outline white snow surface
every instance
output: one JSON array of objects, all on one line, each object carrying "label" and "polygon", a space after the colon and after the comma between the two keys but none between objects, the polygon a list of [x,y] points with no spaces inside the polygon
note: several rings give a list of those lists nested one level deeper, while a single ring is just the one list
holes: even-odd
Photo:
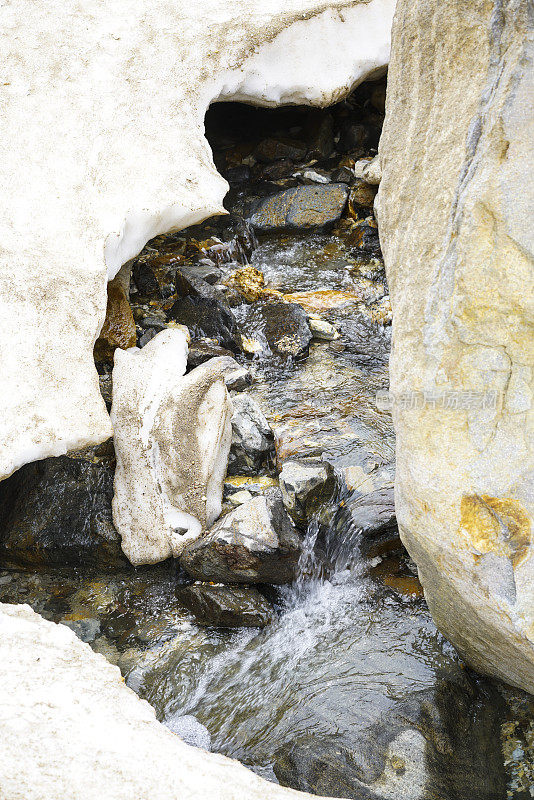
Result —
[{"label": "white snow surface", "polygon": [[128,4],[124,0],[46,1],[11,0],[0,4],[2,64],[0,134],[0,172],[4,193],[0,222],[0,371],[3,381],[3,411],[0,422],[0,479],[27,462],[102,441],[111,435],[110,422],[99,389],[91,351],[106,314],[106,282],[156,234],[185,227],[221,212],[227,184],[215,169],[203,127],[205,110],[214,99],[237,99],[268,106],[283,103],[309,103],[323,107],[343,97],[352,87],[387,64],[394,0],[236,0],[141,0]]},{"label": "white snow surface", "polygon": [[146,800],[275,800],[318,800],[317,796],[302,793],[267,782],[234,760],[189,745],[156,720],[154,710],[124,684],[119,669],[78,639],[69,628],[45,620],[25,605],[0,604],[0,661],[2,668],[0,687],[0,717],[2,732],[2,745],[0,753],[0,791],[2,800]]}]

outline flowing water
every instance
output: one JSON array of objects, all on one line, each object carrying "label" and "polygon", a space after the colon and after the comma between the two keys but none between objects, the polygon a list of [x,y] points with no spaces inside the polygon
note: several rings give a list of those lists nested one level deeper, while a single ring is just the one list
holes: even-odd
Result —
[{"label": "flowing water", "polygon": [[327,514],[311,522],[304,539],[298,580],[288,588],[263,587],[276,608],[276,620],[265,629],[224,630],[198,626],[176,599],[175,585],[185,579],[172,564],[136,571],[135,575],[88,575],[67,571],[36,574],[0,573],[0,601],[29,602],[44,616],[70,625],[124,672],[127,684],[153,705],[159,719],[203,745],[238,759],[269,779],[317,792],[370,800],[500,800],[532,797],[533,703],[521,693],[507,691],[471,673],[433,625],[410,561],[393,531],[375,542],[364,542],[360,530],[338,510],[350,507],[355,477],[393,480],[394,439],[389,415],[376,407],[375,391],[386,388],[390,329],[371,320],[368,312],[387,292],[380,262],[355,258],[340,238],[317,236],[267,238],[254,253],[253,264],[263,271],[269,286],[287,294],[307,292],[306,301],[321,306],[321,315],[339,327],[340,340],[313,343],[307,360],[286,362],[272,357],[254,304],[236,310],[247,333],[263,346],[252,364],[255,380],[250,390],[267,413],[275,432],[279,457],[319,455],[335,467],[341,487]]}]

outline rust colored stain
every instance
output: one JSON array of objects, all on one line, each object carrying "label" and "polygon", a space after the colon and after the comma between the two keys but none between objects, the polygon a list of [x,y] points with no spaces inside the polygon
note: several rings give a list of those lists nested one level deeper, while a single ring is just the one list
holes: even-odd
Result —
[{"label": "rust colored stain", "polygon": [[136,328],[131,308],[124,291],[121,286],[112,282],[108,284],[107,291],[108,295],[106,317],[99,337],[95,345],[95,360],[100,361],[112,361],[115,348],[127,349],[136,345]]},{"label": "rust colored stain", "polygon": [[514,568],[520,565],[528,557],[531,538],[531,525],[529,517],[522,505],[516,500],[509,498],[498,498],[487,495],[463,495],[461,502],[461,526],[468,536],[476,549],[482,553],[494,552],[510,559]]}]

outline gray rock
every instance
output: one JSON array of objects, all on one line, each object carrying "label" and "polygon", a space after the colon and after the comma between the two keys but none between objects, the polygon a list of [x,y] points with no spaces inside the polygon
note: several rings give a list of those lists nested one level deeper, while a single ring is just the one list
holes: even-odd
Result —
[{"label": "gray rock", "polygon": [[381,176],[381,170],[379,158],[378,156],[375,156],[363,170],[362,175],[364,181],[369,184],[378,186],[380,184]]},{"label": "gray rock", "polygon": [[101,629],[100,623],[98,619],[90,618],[74,620],[63,619],[59,621],[60,623],[71,629],[81,641],[88,643],[93,642],[100,633]]},{"label": "gray rock", "polygon": [[216,586],[205,584],[195,584],[177,590],[177,598],[193,613],[198,624],[221,627],[264,627],[272,621],[272,612],[271,607],[263,595],[256,589],[252,587]]},{"label": "gray rock", "polygon": [[284,464],[279,477],[281,494],[286,509],[296,524],[305,525],[317,511],[321,504],[328,500],[332,495],[335,489],[336,481],[332,466],[324,462],[310,463],[294,461],[289,461]]},{"label": "gray rock", "polygon": [[228,356],[219,362],[221,367],[226,386],[229,391],[241,391],[248,387],[252,382],[252,374],[249,369],[241,365],[232,357]]},{"label": "gray rock", "polygon": [[208,284],[213,285],[219,282],[222,277],[222,272],[211,259],[205,259],[198,263],[190,265],[185,265],[180,267],[181,272],[188,277],[206,281]]},{"label": "gray rock", "polygon": [[294,187],[260,200],[254,209],[248,220],[253,227],[259,230],[268,231],[286,229],[290,230],[301,229],[305,230],[324,227],[335,222],[340,218],[346,203],[348,191],[347,185],[342,183]]},{"label": "gray rock", "polygon": [[228,474],[254,474],[261,468],[269,454],[273,449],[273,435],[268,422],[259,405],[249,394],[239,394],[232,398],[234,412],[232,418],[232,442],[228,464]]},{"label": "gray rock", "polygon": [[[281,784],[320,795],[367,800],[472,800],[475,786],[477,800],[499,800],[506,796],[506,781],[500,747],[499,727],[503,720],[503,704],[494,689],[481,689],[471,678],[464,677],[456,681],[443,681],[436,690],[415,691],[404,700],[398,702],[354,740],[309,734],[289,741],[280,748],[275,758],[274,771]],[[469,714],[469,710],[475,708],[477,712]]]},{"label": "gray rock", "polygon": [[260,302],[255,305],[261,316],[263,323],[263,331],[272,352],[282,357],[302,358],[308,354],[310,343],[313,337],[309,327],[306,314],[300,305],[281,301],[276,302]]},{"label": "gray rock", "polygon": [[222,347],[213,340],[209,339],[200,339],[190,343],[188,353],[188,369],[194,368],[214,357],[218,357],[227,356],[233,358],[231,350]]},{"label": "gray rock", "polygon": [[126,568],[130,566],[120,547],[120,538],[112,522],[111,502],[113,495],[113,482],[115,461],[112,440],[102,445],[62,456],[28,464],[0,483],[0,561],[7,566],[96,566],[106,569]]},{"label": "gray rock", "polygon": [[299,554],[299,539],[284,508],[279,491],[271,490],[264,496],[259,496],[242,505],[219,520],[208,532],[185,548],[180,557],[181,566],[195,579],[219,581],[226,583],[262,583],[283,584],[293,581]]},{"label": "gray rock", "polygon": [[206,727],[200,723],[196,717],[192,715],[182,715],[178,712],[167,715],[162,721],[162,723],[189,745],[211,751],[211,735]]},{"label": "gray rock", "polygon": [[309,317],[308,322],[310,330],[314,338],[326,341],[332,341],[340,337],[337,331],[335,326],[325,320],[315,317]]},{"label": "gray rock", "polygon": [[347,498],[339,514],[339,524],[342,528],[347,522],[350,517],[350,526],[359,529],[364,536],[373,536],[396,528],[395,504],[394,499],[394,490],[393,486],[378,488],[368,493],[362,494],[354,492]]}]

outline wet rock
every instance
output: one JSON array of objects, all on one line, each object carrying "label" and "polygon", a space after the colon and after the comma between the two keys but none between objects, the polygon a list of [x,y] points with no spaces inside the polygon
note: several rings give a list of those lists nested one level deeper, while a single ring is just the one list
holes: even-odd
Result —
[{"label": "wet rock", "polygon": [[319,289],[317,290],[308,290],[284,295],[284,299],[290,302],[298,303],[309,315],[323,313],[328,311],[341,309],[345,306],[354,306],[363,299],[363,293],[355,291],[348,291],[332,289]]},{"label": "wet rock", "polygon": [[271,491],[240,506],[220,520],[198,540],[187,546],[181,554],[180,562],[186,571],[195,579],[220,581],[227,583],[262,583],[283,584],[293,581],[299,552],[299,539],[284,508],[279,492]]},{"label": "wet rock", "polygon": [[253,475],[261,469],[269,455],[273,450],[273,433],[266,418],[256,400],[247,394],[239,394],[232,398],[233,411],[232,421],[232,441],[228,464],[228,474],[246,474]]},{"label": "wet rock", "polygon": [[336,487],[336,481],[333,469],[328,463],[288,461],[283,466],[279,478],[281,493],[285,508],[295,523],[301,526],[306,525],[322,504],[332,497]]},{"label": "wet rock", "polygon": [[347,242],[357,248],[358,250],[371,256],[380,257],[381,253],[377,224],[371,216],[363,220],[353,221],[349,234],[347,237]]},{"label": "wet rock", "polygon": [[226,285],[235,290],[249,303],[255,302],[265,294],[265,279],[263,273],[259,270],[251,266],[246,266],[232,273],[226,281]]},{"label": "wet rock", "polygon": [[222,271],[216,264],[209,259],[204,259],[198,263],[181,267],[179,268],[182,275],[199,280],[203,280],[209,284],[213,285],[220,281],[222,277]]},{"label": "wet rock", "polygon": [[254,151],[254,155],[257,160],[261,162],[266,163],[283,159],[289,159],[293,161],[298,161],[306,158],[307,148],[305,142],[300,142],[295,139],[285,138],[268,138],[261,141]]},{"label": "wet rock", "polygon": [[323,111],[312,110],[309,114],[306,129],[306,135],[308,146],[308,158],[323,159],[329,158],[332,154],[334,150],[334,121],[332,115]]},{"label": "wet rock", "polygon": [[337,146],[338,151],[342,153],[363,152],[363,150],[368,138],[368,133],[367,129],[364,125],[347,120],[342,126],[340,133],[340,137]]},{"label": "wet rock", "polygon": [[268,602],[258,590],[252,587],[214,586],[207,584],[196,584],[186,587],[182,587],[177,590],[177,595],[179,599],[194,615],[197,622],[202,625],[211,625],[221,627],[264,627],[272,621],[272,611]]},{"label": "wet rock", "polygon": [[127,568],[129,565],[120,548],[120,538],[112,522],[111,505],[113,490],[114,458],[112,440],[108,444],[26,465],[0,484],[0,563],[12,566],[96,566],[106,569]]},{"label": "wet rock", "polygon": [[331,341],[339,338],[339,334],[336,329],[335,326],[325,320],[315,316],[308,317],[308,322],[313,338],[326,341]]},{"label": "wet rock", "polygon": [[475,786],[477,800],[500,800],[506,796],[506,785],[500,742],[500,725],[503,715],[503,703],[494,689],[480,689],[474,680],[464,676],[455,681],[444,681],[434,690],[414,692],[405,700],[396,702],[378,721],[365,728],[358,738],[311,735],[300,736],[279,749],[274,766],[275,775],[283,785],[321,795],[368,800],[448,800],[472,800]]},{"label": "wet rock", "polygon": [[123,550],[133,564],[155,563],[179,554],[185,543],[199,536],[203,527],[211,525],[221,512],[222,489],[230,445],[232,408],[218,360],[213,358],[185,375],[187,356],[187,337],[185,331],[170,329],[160,333],[142,350],[121,351],[115,362],[113,377],[114,388],[112,413],[117,461],[114,485],[113,518],[122,538]]},{"label": "wet rock", "polygon": [[168,313],[169,318],[175,320],[188,328],[193,339],[205,337],[215,339],[220,345],[233,351],[241,350],[241,338],[237,322],[223,295],[206,282],[188,275],[184,272],[178,271],[176,279],[176,287],[179,298],[173,305]]},{"label": "wet rock", "polygon": [[231,167],[225,171],[225,176],[229,183],[235,185],[246,183],[250,180],[250,168],[246,165],[240,165],[233,167]]},{"label": "wet rock", "polygon": [[161,295],[160,287],[155,274],[152,268],[145,258],[138,258],[133,262],[132,269],[132,276],[139,295],[142,297],[159,299]]},{"label": "wet rock", "polygon": [[391,343],[391,328],[379,328],[371,318],[362,314],[353,318],[340,319],[338,323],[339,331],[347,353],[354,355],[359,363],[375,367],[381,367],[388,363]]},{"label": "wet rock", "polygon": [[347,208],[349,216],[356,220],[361,216],[362,210],[368,211],[372,209],[377,191],[376,187],[371,185],[362,179],[355,182],[350,191]]},{"label": "wet rock", "polygon": [[345,501],[343,507],[339,510],[333,527],[342,531],[348,529],[360,531],[363,536],[373,537],[385,532],[396,529],[396,523],[394,493],[393,485],[376,488],[367,493],[353,492]]},{"label": "wet rock", "polygon": [[253,494],[249,491],[245,489],[233,493],[229,496],[228,501],[230,505],[236,507],[253,499]]},{"label": "wet rock", "polygon": [[242,366],[231,356],[225,356],[219,358],[218,362],[219,368],[224,379],[226,386],[229,391],[242,391],[250,385],[253,379],[251,371],[247,368]]},{"label": "wet rock", "polygon": [[76,619],[63,618],[60,622],[70,628],[82,642],[90,643],[94,641],[100,633],[100,621],[94,618]]},{"label": "wet rock", "polygon": [[188,744],[195,747],[199,747],[205,750],[211,751],[211,735],[206,727],[200,723],[196,717],[192,715],[183,715],[177,712],[168,715],[162,720],[163,724]]},{"label": "wet rock", "polygon": [[233,359],[232,351],[222,347],[213,340],[205,339],[201,339],[191,342],[189,347],[187,364],[189,369],[194,368],[214,357],[229,357]]},{"label": "wet rock", "polygon": [[132,312],[127,296],[118,276],[114,280],[109,282],[107,286],[107,303],[106,318],[94,348],[94,355],[95,361],[112,363],[115,348],[127,349],[136,345],[136,330]]},{"label": "wet rock", "polygon": [[267,165],[263,166],[258,165],[257,169],[253,171],[254,177],[269,181],[276,181],[291,177],[295,169],[295,165],[294,162],[288,159],[283,159]]},{"label": "wet rock", "polygon": [[299,304],[281,301],[276,302],[261,302],[258,308],[263,324],[263,331],[272,352],[277,355],[284,357],[302,358],[307,355],[312,336],[308,323],[306,314]]},{"label": "wet rock", "polygon": [[304,186],[291,188],[261,200],[257,203],[248,220],[253,227],[261,231],[286,230],[307,230],[320,228],[336,222],[341,216],[347,200],[348,188],[344,183]]},{"label": "wet rock", "polygon": [[337,183],[344,183],[350,185],[354,184],[355,178],[354,172],[350,168],[346,166],[342,166],[335,170],[331,175],[332,182]]}]

